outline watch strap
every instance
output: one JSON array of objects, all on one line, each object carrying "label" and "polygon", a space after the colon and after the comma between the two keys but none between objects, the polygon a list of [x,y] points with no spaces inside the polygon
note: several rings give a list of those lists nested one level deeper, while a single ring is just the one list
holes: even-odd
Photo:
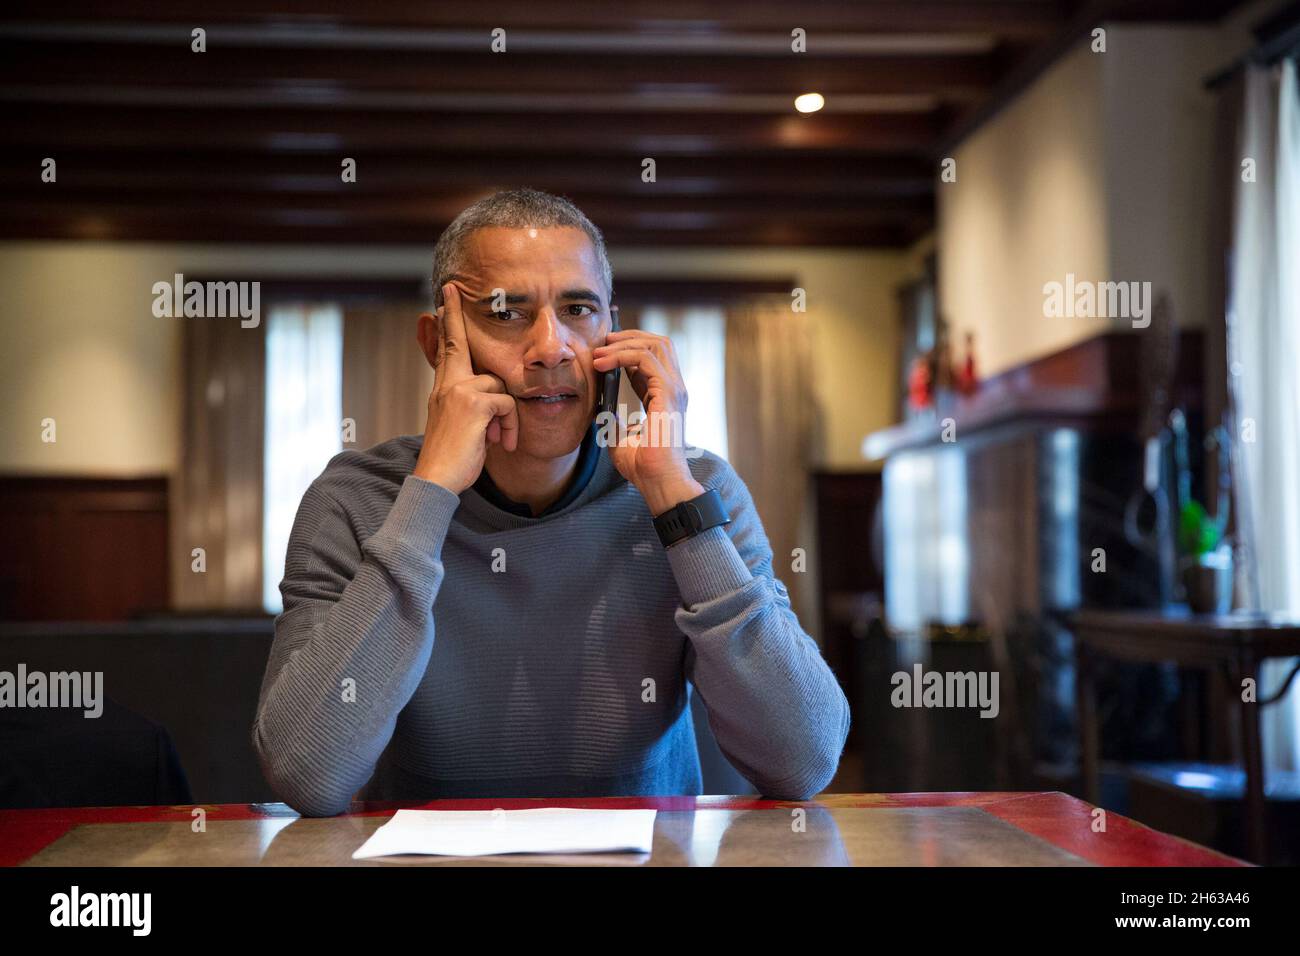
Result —
[{"label": "watch strap", "polygon": [[731,520],[718,490],[710,489],[701,495],[678,504],[654,519],[654,526],[662,544],[667,548],[713,527],[728,524]]}]

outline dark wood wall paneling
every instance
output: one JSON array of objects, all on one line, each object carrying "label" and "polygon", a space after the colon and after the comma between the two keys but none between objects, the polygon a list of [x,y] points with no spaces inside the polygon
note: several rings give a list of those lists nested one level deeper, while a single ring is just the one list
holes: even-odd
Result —
[{"label": "dark wood wall paneling", "polygon": [[[882,611],[884,572],[878,537],[879,506],[882,489],[880,472],[814,472],[818,545],[819,603],[824,656],[851,702],[861,699],[859,682],[866,627]],[[856,721],[850,729],[850,743],[856,745],[861,728]]]},{"label": "dark wood wall paneling", "polygon": [[168,529],[168,485],[166,477],[110,478],[5,476],[0,477],[0,620],[122,620],[134,614],[165,609],[170,600],[167,567]]}]

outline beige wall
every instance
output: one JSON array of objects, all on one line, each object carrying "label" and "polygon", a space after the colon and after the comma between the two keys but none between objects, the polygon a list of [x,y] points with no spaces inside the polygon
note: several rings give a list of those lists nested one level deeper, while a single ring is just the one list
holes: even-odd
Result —
[{"label": "beige wall", "polygon": [[[0,373],[6,399],[0,407],[0,454],[5,472],[90,473],[98,475],[131,475],[167,472],[175,461],[179,390],[174,326],[151,317],[149,286],[158,277],[149,257],[98,247],[6,243],[0,249],[0,284],[5,292],[0,328],[4,344],[0,352]],[[55,420],[56,442],[42,442],[42,419]]]},{"label": "beige wall", "polygon": [[1072,272],[1082,278],[1103,278],[1108,270],[1109,248],[1106,223],[1101,58],[1082,48],[1065,56],[1014,102],[955,149],[956,182],[937,184],[940,309],[952,327],[953,341],[961,341],[966,331],[974,331],[981,375],[988,375],[1095,334],[1105,323],[1086,319],[1044,319],[1042,285]]},{"label": "beige wall", "polygon": [[1153,294],[1168,293],[1176,322],[1183,326],[1203,326],[1210,306],[1210,207],[1215,99],[1202,84],[1219,59],[1217,31],[1213,28],[1128,26],[1110,28],[1109,47],[1104,57],[1103,87],[1110,278],[1151,282]]},{"label": "beige wall", "polygon": [[[0,410],[0,470],[9,473],[130,475],[170,473],[180,453],[179,321],[152,316],[152,285],[180,272],[188,277],[255,278],[313,275],[424,276],[431,249],[420,247],[382,248],[280,247],[72,242],[0,242],[0,281],[7,293],[0,314],[0,368],[6,400]],[[816,375],[825,428],[824,465],[840,468],[862,467],[859,449],[863,435],[892,421],[897,324],[894,290],[906,267],[903,253],[792,249],[699,249],[679,252],[617,251],[612,255],[617,276],[793,276],[808,293],[809,313],[814,320]],[[57,422],[57,441],[50,445],[41,441],[41,420],[49,416]]]},{"label": "beige wall", "polygon": [[939,299],[958,339],[967,330],[975,331],[982,374],[992,374],[1113,328],[1132,329],[1131,321],[1100,318],[1045,318],[1043,284],[1074,274],[1077,280],[1150,282],[1153,294],[1168,292],[1179,325],[1201,326],[1211,307],[1210,209],[1214,96],[1203,87],[1205,78],[1228,64],[1249,46],[1251,26],[1280,3],[1255,3],[1217,26],[1109,24],[1104,53],[1092,53],[1089,40],[1078,44],[1023,93],[955,149],[957,183],[938,183]]}]

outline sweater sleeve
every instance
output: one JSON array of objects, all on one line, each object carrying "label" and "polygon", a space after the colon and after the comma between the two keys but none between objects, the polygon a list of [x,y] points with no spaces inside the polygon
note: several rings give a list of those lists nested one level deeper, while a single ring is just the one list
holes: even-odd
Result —
[{"label": "sweater sleeve", "polygon": [[434,643],[433,605],[444,575],[440,552],[459,499],[451,489],[408,475],[380,529],[361,543],[348,516],[322,475],[303,497],[288,544],[285,576],[280,586],[285,608],[275,622],[275,635],[252,730],[253,746],[268,782],[282,799],[305,816],[328,816],[346,811],[353,794],[369,780],[394,731],[398,715],[412,697],[427,667]]},{"label": "sweater sleeve", "polygon": [[689,639],[685,659],[686,675],[703,699],[718,746],[729,760],[765,797],[803,801],[824,789],[834,776],[850,725],[848,701],[814,640],[804,631],[792,609],[786,587],[773,573],[772,552],[748,489],[730,466],[720,461],[721,469],[706,486],[718,487],[732,519],[729,525],[716,527],[667,549],[667,556],[684,604],[674,613],[678,626]]}]

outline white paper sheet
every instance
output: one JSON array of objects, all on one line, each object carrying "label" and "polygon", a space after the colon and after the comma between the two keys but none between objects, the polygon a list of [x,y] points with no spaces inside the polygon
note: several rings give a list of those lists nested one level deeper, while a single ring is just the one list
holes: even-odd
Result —
[{"label": "white paper sheet", "polygon": [[399,810],[353,854],[353,860],[404,854],[475,856],[510,853],[651,852],[655,816],[655,809],[608,809],[540,808],[523,810],[448,811]]}]

